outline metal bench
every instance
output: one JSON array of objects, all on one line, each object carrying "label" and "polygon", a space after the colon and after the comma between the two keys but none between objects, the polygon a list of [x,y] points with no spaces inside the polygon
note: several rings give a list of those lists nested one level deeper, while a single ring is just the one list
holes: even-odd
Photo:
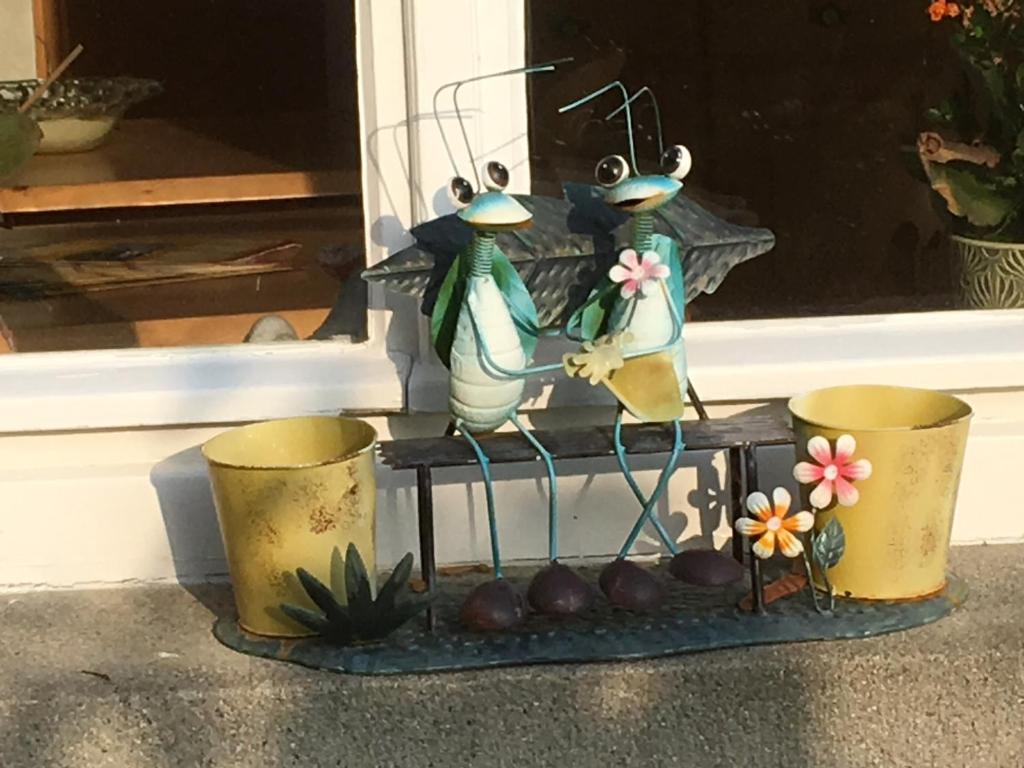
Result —
[{"label": "metal bench", "polygon": [[[784,419],[765,415],[742,416],[698,420],[683,423],[687,451],[727,451],[731,493],[730,524],[742,516],[744,501],[748,493],[757,489],[757,447],[794,444],[793,430]],[[478,461],[466,439],[450,436],[382,441],[379,448],[383,464],[395,470],[412,469],[416,470],[419,535],[422,577],[429,589],[434,589],[437,579],[434,534],[432,471],[439,468],[475,465]],[[551,431],[539,430],[534,433],[556,460],[614,456],[612,426]],[[666,425],[644,424],[623,427],[623,442],[629,455],[668,453],[672,445],[672,430]],[[493,434],[479,438],[493,464],[528,463],[538,460],[536,452],[517,432]],[[763,587],[759,559],[749,556],[755,611],[763,612]],[[742,538],[734,535],[732,543],[733,556],[742,563],[744,557]],[[433,613],[427,620],[433,626]]]}]

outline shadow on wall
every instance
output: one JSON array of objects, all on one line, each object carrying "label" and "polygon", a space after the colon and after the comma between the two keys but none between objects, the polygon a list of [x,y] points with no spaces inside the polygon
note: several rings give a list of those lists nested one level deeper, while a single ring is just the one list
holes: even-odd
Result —
[{"label": "shadow on wall", "polygon": [[197,445],[169,456],[155,465],[150,472],[150,481],[156,491],[172,557],[173,565],[178,583],[219,618],[234,608],[221,600],[211,599],[208,583],[212,581],[224,581],[227,577],[226,559],[212,495],[201,447]]}]

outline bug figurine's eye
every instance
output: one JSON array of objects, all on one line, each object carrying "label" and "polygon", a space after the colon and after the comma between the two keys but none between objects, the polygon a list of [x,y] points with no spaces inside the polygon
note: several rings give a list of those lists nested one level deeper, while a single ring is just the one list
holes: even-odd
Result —
[{"label": "bug figurine's eye", "polygon": [[462,177],[456,176],[451,179],[448,188],[448,197],[452,204],[458,209],[463,209],[469,206],[473,199],[475,193],[472,186],[469,181]]},{"label": "bug figurine's eye", "polygon": [[612,155],[604,158],[597,165],[595,171],[595,177],[598,184],[604,187],[612,187],[629,177],[630,170],[627,161],[622,156],[616,155]]},{"label": "bug figurine's eye", "polygon": [[692,168],[692,156],[688,148],[683,145],[676,145],[667,149],[663,154],[661,160],[661,168],[664,174],[680,181],[686,177]]},{"label": "bug figurine's eye", "polygon": [[499,191],[503,190],[508,186],[509,180],[509,173],[506,167],[499,162],[495,161],[485,163],[483,184],[489,191]]}]

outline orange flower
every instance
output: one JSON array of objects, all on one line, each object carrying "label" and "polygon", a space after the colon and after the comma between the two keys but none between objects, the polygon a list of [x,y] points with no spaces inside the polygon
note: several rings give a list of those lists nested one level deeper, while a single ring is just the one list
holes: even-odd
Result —
[{"label": "orange flower", "polygon": [[948,0],[934,0],[928,8],[928,12],[933,22],[938,22],[947,17],[954,18],[960,15],[961,8],[958,2],[948,2]]},{"label": "orange flower", "polygon": [[801,512],[789,517],[791,498],[785,488],[779,487],[774,490],[771,502],[764,493],[758,492],[751,493],[747,500],[747,509],[754,517],[741,518],[735,522],[735,530],[741,535],[757,539],[752,548],[753,554],[760,559],[771,558],[775,551],[776,543],[784,556],[791,558],[799,556],[803,551],[803,545],[794,534],[809,531],[814,525],[814,516],[809,512]]}]

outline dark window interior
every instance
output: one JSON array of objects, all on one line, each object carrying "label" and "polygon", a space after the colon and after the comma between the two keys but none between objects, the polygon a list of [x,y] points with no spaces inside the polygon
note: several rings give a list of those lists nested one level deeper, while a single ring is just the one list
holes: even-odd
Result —
[{"label": "dark window interior", "polygon": [[[529,0],[529,61],[542,61],[573,55],[576,61],[558,75],[531,78],[533,172],[536,191],[556,195],[563,180],[591,181],[598,158],[626,150],[623,121],[602,118],[622,101],[611,95],[564,116],[556,108],[618,78],[632,91],[648,84],[660,101],[666,144],[688,144],[695,162],[684,191],[725,219],[769,227],[778,236],[775,251],[736,268],[719,290],[692,303],[693,317],[712,320],[956,309],[951,250],[943,220],[918,169],[914,145],[928,108],[941,100],[957,70],[947,31],[930,23],[923,3],[864,0],[752,3],[741,0],[649,0],[638,14],[611,0],[569,0],[555,4]],[[658,164],[652,108],[639,101],[636,111],[638,152],[651,169]]]}]

